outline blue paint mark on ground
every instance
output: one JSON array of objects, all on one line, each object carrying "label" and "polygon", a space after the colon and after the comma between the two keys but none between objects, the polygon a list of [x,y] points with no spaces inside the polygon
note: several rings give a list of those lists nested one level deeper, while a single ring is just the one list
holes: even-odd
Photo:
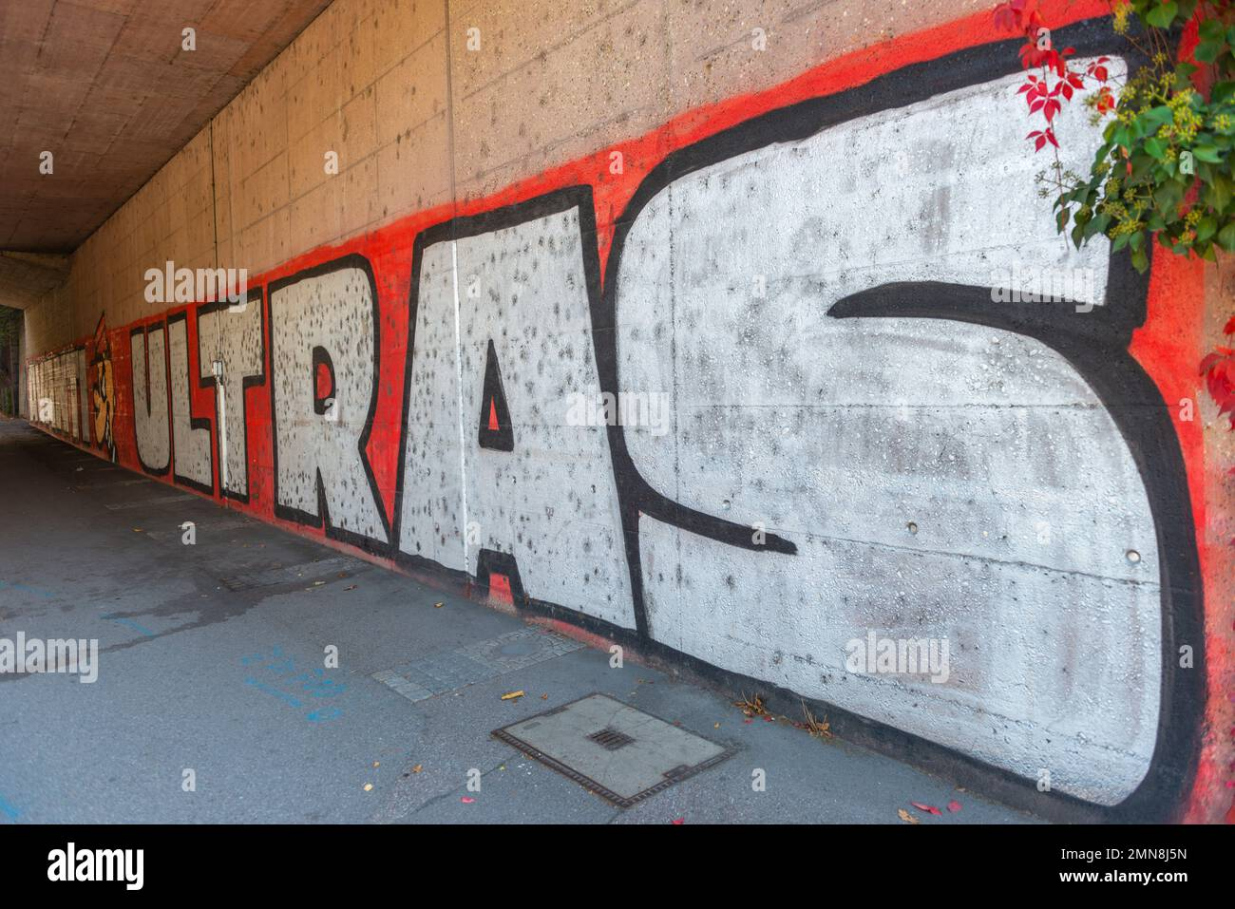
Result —
[{"label": "blue paint mark on ground", "polygon": [[[284,656],[280,647],[276,646],[267,651],[242,658],[241,665],[250,668],[256,674],[246,676],[245,683],[299,710],[307,706],[302,699],[331,699],[344,695],[348,686],[329,677],[323,668],[317,667],[307,670],[299,670],[293,658]],[[322,722],[340,717],[344,713],[338,706],[324,706],[306,713],[304,718],[311,722]]]},{"label": "blue paint mark on ground", "polygon": [[32,587],[23,583],[0,580],[0,590],[12,590],[26,592],[47,599],[54,599],[56,595],[51,592]]},{"label": "blue paint mark on ground", "polygon": [[2,796],[0,796],[0,814],[4,815],[10,819],[15,821],[19,819],[21,812],[14,806],[10,803]]},{"label": "blue paint mark on ground", "polygon": [[103,618],[125,626],[146,636],[153,637],[157,636],[155,632],[129,619],[112,615],[105,615]]}]

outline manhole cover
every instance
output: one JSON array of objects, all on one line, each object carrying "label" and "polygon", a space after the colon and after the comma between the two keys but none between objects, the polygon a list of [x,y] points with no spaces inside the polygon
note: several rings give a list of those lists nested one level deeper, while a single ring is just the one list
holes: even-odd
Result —
[{"label": "manhole cover", "polygon": [[492,735],[569,777],[623,809],[731,756],[733,751],[604,695],[594,694],[496,731]]}]

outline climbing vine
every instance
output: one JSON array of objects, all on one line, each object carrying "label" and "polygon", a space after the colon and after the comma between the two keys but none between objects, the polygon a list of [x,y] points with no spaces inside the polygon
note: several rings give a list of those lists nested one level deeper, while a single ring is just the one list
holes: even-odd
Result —
[{"label": "climbing vine", "polygon": [[[993,10],[996,28],[1025,37],[1020,56],[1027,75],[1020,91],[1038,128],[1027,134],[1036,151],[1051,149],[1055,160],[1039,176],[1040,194],[1055,197],[1056,226],[1079,248],[1098,235],[1110,239],[1113,251],[1128,250],[1134,268],[1146,271],[1152,242],[1176,255],[1215,261],[1217,249],[1235,253],[1235,177],[1231,174],[1235,141],[1235,0],[1111,0],[1112,26],[1146,62],[1122,79],[1113,76],[1104,57],[1078,65],[1073,47],[1056,48],[1035,0],[1005,0]],[[1093,124],[1106,123],[1089,174],[1079,175],[1062,167],[1055,121],[1063,106],[1079,97],[1090,112]],[[1207,388],[1235,430],[1235,348],[1219,347],[1200,363]],[[1226,336],[1235,335],[1235,317],[1224,326]]]}]

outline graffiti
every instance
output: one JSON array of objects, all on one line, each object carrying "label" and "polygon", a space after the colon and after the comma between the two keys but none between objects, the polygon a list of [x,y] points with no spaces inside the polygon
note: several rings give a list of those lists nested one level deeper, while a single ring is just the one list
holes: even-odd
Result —
[{"label": "graffiti", "polygon": [[155,475],[167,474],[171,461],[171,441],[165,325],[160,322],[147,327],[137,328],[130,333],[130,361],[132,365],[132,402],[138,458],[144,470]]},{"label": "graffiti", "polygon": [[89,425],[89,396],[84,347],[75,348],[47,356],[30,363],[27,368],[28,403],[29,411],[34,421],[72,440],[84,443],[88,441]]},{"label": "graffiti", "polygon": [[[591,234],[592,204],[587,193],[569,190],[511,208],[442,224],[419,235],[414,253],[401,472],[399,483],[399,553],[414,564],[424,559],[477,578],[487,588],[496,574],[518,599],[531,598],[590,615],[623,628],[634,628],[634,615],[617,502],[618,493],[603,426],[567,426],[563,404],[570,392],[600,383],[593,347],[591,307],[600,284],[596,248],[584,241]],[[464,531],[470,524],[479,529],[479,539],[471,542]],[[456,294],[454,278],[476,291]]]},{"label": "graffiti", "polygon": [[[1151,288],[1110,247],[1069,251],[1037,211],[1032,161],[1023,156],[1004,44],[909,63],[831,93],[819,89],[680,142],[619,176],[623,186],[578,185],[578,170],[487,204],[423,216],[303,257],[251,282],[245,305],[205,302],[128,327],[128,357],[114,378],[133,411],[117,415],[120,461],[408,568],[446,573],[499,601],[564,620],[726,678],[773,685],[879,726],[881,739],[968,762],[1031,791],[1044,767],[1064,798],[1130,817],[1160,815],[1182,802],[1195,764],[1204,691],[1201,584],[1184,453],[1158,386],[1131,352]],[[946,641],[946,673],[852,671],[852,641]],[[1079,106],[1060,115],[1071,137],[1063,165],[1080,167],[1098,137]],[[1081,58],[1111,51],[1109,27],[1091,21],[1059,31]],[[1080,273],[1065,300],[1037,293],[1044,281]],[[578,403],[627,402],[627,412],[580,418]],[[1199,667],[1183,672],[1172,655],[1189,644]]]},{"label": "graffiti", "polygon": [[117,455],[113,429],[116,398],[110,341],[104,319],[101,315],[95,330],[92,348],[93,355],[90,361],[90,377],[89,384],[91,400],[86,405],[87,410],[93,404],[93,443],[107,453],[109,460],[116,461]]},{"label": "graffiti", "polygon": [[226,300],[203,305],[197,311],[198,358],[201,388],[213,389],[215,399],[214,420],[216,443],[216,460],[219,466],[219,488],[223,496],[245,503],[249,502],[248,456],[249,450],[246,411],[246,391],[265,384],[262,295],[260,290],[250,291],[243,306],[232,305]]},{"label": "graffiti", "polygon": [[[368,262],[357,255],[271,285],[269,293],[274,376],[271,386],[275,460],[276,512],[282,518],[325,528],[327,535],[345,541],[384,544],[389,540],[388,523],[365,451],[376,402],[380,344],[376,286]],[[316,394],[323,383],[329,388],[324,398]]]}]

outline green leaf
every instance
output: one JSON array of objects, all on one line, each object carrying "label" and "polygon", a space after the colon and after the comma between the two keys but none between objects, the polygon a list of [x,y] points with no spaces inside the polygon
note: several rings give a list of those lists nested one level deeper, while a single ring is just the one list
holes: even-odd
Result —
[{"label": "green leaf", "polygon": [[1154,7],[1145,14],[1144,18],[1147,24],[1157,28],[1169,28],[1176,16],[1178,9],[1176,2],[1168,2]]},{"label": "green leaf", "polygon": [[1220,163],[1222,159],[1220,152],[1214,145],[1206,144],[1197,146],[1192,149],[1195,160],[1211,163]]},{"label": "green leaf", "polygon": [[1199,24],[1199,35],[1201,40],[1211,42],[1225,42],[1226,36],[1226,30],[1221,22],[1216,19],[1208,19]]},{"label": "green leaf", "polygon": [[1217,242],[1225,251],[1230,252],[1235,251],[1235,223],[1229,223],[1219,231],[1217,237]]},{"label": "green leaf", "polygon": [[1235,81],[1220,81],[1214,87],[1211,93],[1210,101],[1212,106],[1219,106],[1227,102],[1235,92]]},{"label": "green leaf", "polygon": [[[1146,140],[1144,144],[1145,151],[1154,159],[1158,161],[1165,160],[1168,145],[1166,141],[1157,137],[1153,137]],[[1134,158],[1134,171],[1136,168],[1136,163]]]},{"label": "green leaf", "polygon": [[1206,188],[1203,195],[1205,204],[1220,212],[1224,211],[1230,203],[1235,185],[1229,177],[1219,174],[1214,176],[1213,180]]},{"label": "green leaf", "polygon": [[1148,269],[1148,257],[1145,249],[1138,249],[1132,253],[1131,260],[1133,265],[1139,273],[1143,274]]},{"label": "green leaf", "polygon": [[1205,216],[1197,223],[1197,241],[1205,241],[1214,235],[1217,229],[1217,222],[1215,218],[1211,216]]},{"label": "green leaf", "polygon": [[1203,63],[1214,63],[1225,48],[1226,44],[1222,41],[1215,42],[1211,41],[1202,41],[1197,44],[1193,55],[1196,60]]},{"label": "green leaf", "polygon": [[1183,197],[1184,188],[1176,179],[1162,184],[1154,193],[1153,197],[1156,207],[1162,212],[1168,223],[1177,217],[1177,207]]},{"label": "green leaf", "polygon": [[1174,113],[1167,105],[1160,105],[1137,115],[1137,119],[1145,125],[1146,132],[1154,132],[1162,126],[1173,122]]}]

